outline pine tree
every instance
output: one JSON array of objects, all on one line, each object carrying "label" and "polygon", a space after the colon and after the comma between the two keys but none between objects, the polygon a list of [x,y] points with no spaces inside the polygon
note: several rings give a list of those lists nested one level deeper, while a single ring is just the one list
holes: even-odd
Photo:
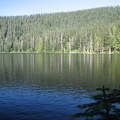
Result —
[{"label": "pine tree", "polygon": [[79,113],[73,114],[70,116],[74,118],[77,117],[86,117],[86,120],[89,118],[94,117],[96,115],[100,115],[101,119],[104,120],[119,120],[120,118],[120,108],[116,106],[120,103],[120,89],[114,89],[110,91],[110,89],[109,88],[105,88],[104,85],[102,88],[98,88],[95,90],[102,92],[98,94],[92,96],[91,99],[95,100],[94,101],[94,102],[86,104],[76,106],[79,107],[77,108],[83,109],[86,111],[83,113]]}]

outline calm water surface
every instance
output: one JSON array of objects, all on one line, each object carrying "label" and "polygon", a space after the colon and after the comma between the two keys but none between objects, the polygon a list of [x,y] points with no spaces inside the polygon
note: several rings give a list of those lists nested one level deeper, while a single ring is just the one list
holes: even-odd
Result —
[{"label": "calm water surface", "polygon": [[94,91],[96,87],[100,87],[103,85],[113,88],[120,86],[120,55],[91,55],[69,54],[0,54],[0,119],[7,120],[48,120],[73,120],[68,116],[72,113],[79,112],[79,110],[75,107],[76,105],[89,102],[88,96]]}]

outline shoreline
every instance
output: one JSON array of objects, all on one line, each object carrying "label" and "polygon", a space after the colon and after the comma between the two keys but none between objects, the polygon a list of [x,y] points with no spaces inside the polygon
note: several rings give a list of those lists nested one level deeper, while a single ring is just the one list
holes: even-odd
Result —
[{"label": "shoreline", "polygon": [[41,53],[37,52],[0,52],[0,54],[81,54],[90,55],[94,55],[99,54],[97,55],[104,54],[110,54],[108,55],[116,54],[120,54],[120,52],[104,53],[106,52],[102,53],[91,53],[85,52],[87,53],[81,52],[45,52]]}]

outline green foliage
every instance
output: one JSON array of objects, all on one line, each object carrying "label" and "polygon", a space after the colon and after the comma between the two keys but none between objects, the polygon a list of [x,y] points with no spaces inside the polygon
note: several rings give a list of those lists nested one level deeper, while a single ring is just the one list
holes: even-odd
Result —
[{"label": "green foliage", "polygon": [[66,50],[65,48],[66,51],[64,52],[70,52],[71,51],[70,47],[70,43],[68,42],[66,42]]},{"label": "green foliage", "polygon": [[43,53],[43,41],[41,37],[36,44],[35,51],[39,53]]},{"label": "green foliage", "polygon": [[109,88],[105,88],[104,85],[102,88],[98,88],[95,90],[102,92],[95,95],[94,95],[90,98],[94,100],[94,102],[86,104],[76,106],[79,107],[77,108],[84,109],[85,111],[84,113],[80,113],[72,114],[71,116],[72,118],[79,117],[88,117],[85,119],[92,117],[96,115],[100,115],[101,117],[101,119],[108,120],[119,120],[120,118],[120,108],[117,107],[117,106],[120,102],[120,87],[119,89],[115,89],[111,90]]},{"label": "green foliage", "polygon": [[0,51],[3,52],[9,52],[13,51],[20,52],[24,52],[28,51],[35,52],[68,52],[75,51],[83,53],[83,52],[90,53],[96,53],[107,52],[111,50],[111,52],[119,52],[120,50],[120,21],[119,23],[120,17],[120,7],[118,6],[116,7],[107,7],[84,10],[73,12],[60,13],[46,14],[40,14],[27,16],[5,17],[0,17]]}]

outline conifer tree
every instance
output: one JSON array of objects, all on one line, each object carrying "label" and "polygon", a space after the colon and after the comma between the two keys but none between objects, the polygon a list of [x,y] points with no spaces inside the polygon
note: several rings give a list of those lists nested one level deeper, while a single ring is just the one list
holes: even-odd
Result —
[{"label": "conifer tree", "polygon": [[91,119],[92,116],[94,120],[94,116],[99,115],[100,115],[101,118],[98,120],[119,120],[120,118],[120,108],[117,106],[120,102],[120,89],[116,89],[110,90],[109,88],[105,88],[104,86],[101,88],[97,88],[96,90],[100,92],[102,92],[95,95],[94,95],[90,98],[94,100],[94,102],[86,104],[76,106],[79,108],[85,110],[84,113],[79,113],[73,114],[70,116],[74,118],[77,117],[86,117],[86,120],[89,118]]}]

